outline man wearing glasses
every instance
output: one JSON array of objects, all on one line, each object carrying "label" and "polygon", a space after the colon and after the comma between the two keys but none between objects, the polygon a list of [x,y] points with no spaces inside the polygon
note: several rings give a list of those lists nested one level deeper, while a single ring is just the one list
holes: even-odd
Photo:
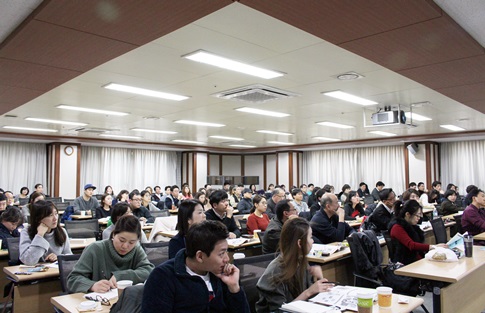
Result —
[{"label": "man wearing glasses", "polygon": [[144,222],[145,223],[153,223],[155,219],[150,213],[149,210],[141,205],[142,199],[141,195],[138,190],[133,190],[129,195],[129,202],[131,210],[134,216],[136,216],[139,220]]},{"label": "man wearing glasses", "polygon": [[269,219],[273,218],[276,214],[276,210],[275,208],[277,203],[281,200],[285,199],[285,192],[283,189],[279,188],[274,188],[276,189],[273,189],[271,198],[267,200],[267,212]]},{"label": "man wearing glasses", "polygon": [[[275,208],[276,214],[271,220],[265,232],[262,243],[262,251],[264,254],[275,253],[278,247],[279,242],[282,228],[284,223],[289,219],[298,217],[296,208],[293,205],[290,200],[284,199],[277,203]],[[284,191],[283,194],[284,197]]]},{"label": "man wearing glasses", "polygon": [[341,242],[351,234],[356,231],[346,223],[344,219],[345,215],[345,211],[339,206],[338,200],[336,194],[326,193],[321,197],[321,208],[312,218],[310,224],[312,228],[313,237],[319,240],[321,244],[326,244],[334,242]]}]

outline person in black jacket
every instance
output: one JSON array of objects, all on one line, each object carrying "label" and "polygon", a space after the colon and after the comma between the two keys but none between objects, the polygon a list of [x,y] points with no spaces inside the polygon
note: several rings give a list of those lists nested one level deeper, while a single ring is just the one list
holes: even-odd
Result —
[{"label": "person in black jacket", "polygon": [[243,197],[241,199],[237,205],[237,209],[239,212],[239,214],[249,214],[253,206],[252,201],[252,193],[251,189],[247,188],[244,188],[242,194]]},{"label": "person in black jacket", "polygon": [[377,234],[384,230],[388,230],[389,222],[391,221],[393,214],[393,207],[396,200],[396,196],[391,188],[387,188],[382,190],[379,194],[381,201],[378,205],[374,211],[369,217],[369,223],[373,223],[375,226],[374,230]]},{"label": "person in black jacket", "polygon": [[136,216],[139,220],[144,222],[147,223],[152,223],[156,220],[155,219],[151,214],[148,209],[144,207],[141,205],[142,199],[141,195],[138,190],[134,190],[129,194],[130,206],[131,210],[134,216]]},{"label": "person in black jacket", "polygon": [[358,216],[359,217],[363,217],[365,215],[363,206],[360,202],[360,199],[356,191],[350,191],[347,198],[345,202],[344,210],[345,212],[345,220],[356,220]]},{"label": "person in black jacket", "polygon": [[445,192],[444,196],[445,200],[441,203],[440,207],[442,216],[443,215],[449,215],[453,214],[458,213],[459,210],[455,203],[457,196],[457,194],[455,190],[450,189]]},{"label": "person in black jacket", "polygon": [[18,230],[18,226],[22,224],[23,220],[22,212],[16,207],[8,206],[6,210],[1,213],[0,218],[0,239],[2,240],[1,249],[7,249],[8,245],[7,238],[20,237],[20,233]]},{"label": "person in black jacket", "polygon": [[210,194],[210,203],[213,208],[206,212],[206,220],[214,220],[222,222],[227,228],[229,232],[229,238],[234,239],[232,238],[240,237],[241,233],[234,219],[233,214],[233,208],[228,205],[228,194],[223,190],[217,190]]},{"label": "person in black jacket", "polygon": [[270,218],[273,218],[276,214],[276,210],[275,208],[277,203],[281,200],[285,199],[285,192],[283,189],[279,188],[274,188],[271,194],[271,198],[267,200],[267,209],[268,207],[267,213]]}]

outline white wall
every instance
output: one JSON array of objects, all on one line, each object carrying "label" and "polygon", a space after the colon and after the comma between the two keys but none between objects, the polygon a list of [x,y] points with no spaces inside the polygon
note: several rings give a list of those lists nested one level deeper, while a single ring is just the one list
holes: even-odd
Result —
[{"label": "white wall", "polygon": [[[207,157],[208,157],[207,153],[197,153],[196,157],[197,167],[197,171],[196,175],[197,179],[196,184],[195,183],[197,189],[203,187],[207,182]],[[196,190],[193,190],[194,194]]]},{"label": "white wall", "polygon": [[426,185],[426,144],[418,144],[418,152],[413,156],[408,150],[409,170],[409,182],[416,182],[416,184],[423,181]]},{"label": "white wall", "polygon": [[[76,194],[77,170],[78,148],[76,145],[72,145],[74,151],[69,157],[64,151],[65,148],[70,145],[60,145],[60,157],[59,190],[59,196],[62,196],[64,198],[71,199],[76,198]],[[99,188],[104,188],[100,186],[97,186],[98,190],[95,191],[102,193],[103,189],[99,190]]]},{"label": "white wall", "polygon": [[292,187],[290,186],[289,185],[289,174],[290,176],[288,164],[289,160],[289,156],[287,152],[283,152],[285,153],[278,153],[278,170],[277,168],[278,174],[278,180],[277,184],[280,185],[284,184],[287,188]]},{"label": "white wall", "polygon": [[[276,180],[276,154],[269,154],[266,156],[266,160],[267,166],[266,164],[267,174],[266,172],[267,180],[267,185],[271,184],[277,185],[278,183]],[[266,190],[268,186],[264,186],[265,190]]]},{"label": "white wall", "polygon": [[219,175],[219,163],[220,155],[216,155],[210,154],[209,157],[210,166],[210,170],[209,175],[211,176],[215,176]]},{"label": "white wall", "polygon": [[262,155],[249,155],[244,157],[244,167],[245,171],[244,176],[258,176],[259,178],[259,184],[255,187],[257,187],[257,190],[266,188],[267,187],[263,186],[264,180],[264,156]]},{"label": "white wall", "polygon": [[239,155],[223,155],[222,158],[222,173],[223,175],[232,176],[241,176],[241,156]]}]

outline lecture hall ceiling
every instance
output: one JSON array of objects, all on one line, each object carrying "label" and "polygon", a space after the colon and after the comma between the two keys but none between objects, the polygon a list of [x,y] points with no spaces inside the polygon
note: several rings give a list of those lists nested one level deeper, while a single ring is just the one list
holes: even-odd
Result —
[{"label": "lecture hall ceiling", "polygon": [[[54,129],[58,132],[44,134],[0,128],[0,137],[37,138],[90,143],[111,141],[153,143],[185,148],[194,145],[172,141],[183,140],[203,142],[200,147],[219,150],[250,151],[302,148],[320,148],[330,142],[315,137],[331,138],[354,144],[369,142],[376,144],[447,137],[450,131],[439,126],[445,124],[463,127],[468,138],[482,138],[485,127],[485,55],[483,47],[432,1],[288,1],[174,1],[170,2],[144,1],[143,6],[131,1],[62,2],[45,0],[0,46],[0,126],[15,126]],[[201,49],[255,66],[284,73],[280,78],[264,79],[191,61],[182,56]],[[259,103],[254,103],[218,98],[213,94],[254,84],[268,86],[295,96]],[[385,105],[397,108],[398,103],[401,109],[429,117],[431,121],[413,121],[413,126],[402,125],[372,126],[370,116]],[[181,95],[190,97],[181,101],[166,100],[102,88],[110,82]],[[85,123],[85,128],[110,130],[106,134],[141,137],[137,139],[109,139],[96,133],[76,131],[77,126],[28,121],[29,117]],[[325,96],[321,93],[339,90],[377,102],[377,105],[362,106]],[[59,104],[130,113],[125,116],[111,116],[58,109]],[[241,106],[289,114],[285,117],[272,117],[237,111]],[[193,120],[226,125],[222,127],[197,126],[173,123],[178,120]],[[338,80],[337,75],[349,72],[359,73],[362,77],[354,80]],[[347,129],[323,126],[317,122],[332,122],[353,126]],[[177,132],[173,134],[148,133],[132,130],[134,128]],[[256,132],[260,129],[291,134],[287,136]],[[370,131],[385,131],[398,136],[386,138]],[[231,145],[256,146],[255,150]],[[210,136],[239,138],[244,140],[216,138]],[[282,146],[273,142],[288,143]]]}]

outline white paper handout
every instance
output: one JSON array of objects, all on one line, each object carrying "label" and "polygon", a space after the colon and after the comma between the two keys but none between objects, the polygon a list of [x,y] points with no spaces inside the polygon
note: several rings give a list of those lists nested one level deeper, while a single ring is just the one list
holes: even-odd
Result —
[{"label": "white paper handout", "polygon": [[346,310],[357,311],[357,293],[363,290],[369,291],[374,289],[361,288],[357,287],[345,286],[335,286],[328,292],[323,292],[308,300],[309,301],[339,308],[342,311]]},{"label": "white paper handout", "polygon": [[227,239],[228,244],[230,245],[237,246],[241,245],[249,240],[242,238],[235,238],[233,239]]},{"label": "white paper handout", "polygon": [[319,257],[327,255],[330,255],[334,253],[340,249],[340,246],[336,245],[315,244],[314,244],[313,243],[309,256],[315,256]]},{"label": "white paper handout", "polygon": [[325,306],[322,305],[309,302],[300,300],[298,300],[287,304],[283,304],[281,308],[285,311],[297,313],[309,313],[307,312],[316,313],[326,313],[341,312],[339,311],[335,311],[334,308]]}]

